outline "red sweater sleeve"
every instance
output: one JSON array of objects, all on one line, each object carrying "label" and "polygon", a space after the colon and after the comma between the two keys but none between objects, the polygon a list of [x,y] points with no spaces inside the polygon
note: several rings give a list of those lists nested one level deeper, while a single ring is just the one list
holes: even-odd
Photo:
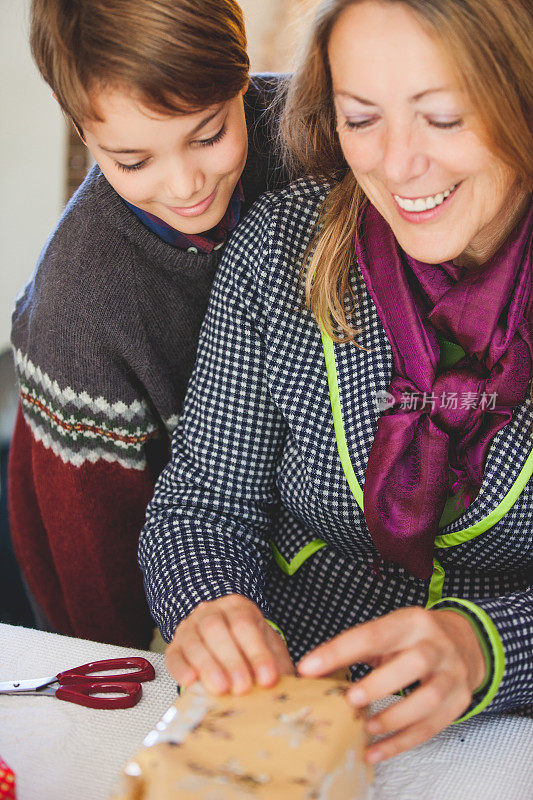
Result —
[{"label": "red sweater sleeve", "polygon": [[130,469],[104,460],[86,461],[79,467],[64,462],[61,457],[35,439],[19,407],[10,453],[9,478],[10,523],[14,549],[28,586],[53,627],[59,632],[93,640],[143,648],[149,645],[154,624],[149,614],[137,561],[137,549],[139,533],[144,521],[145,508],[153,492],[153,480],[148,469]]}]

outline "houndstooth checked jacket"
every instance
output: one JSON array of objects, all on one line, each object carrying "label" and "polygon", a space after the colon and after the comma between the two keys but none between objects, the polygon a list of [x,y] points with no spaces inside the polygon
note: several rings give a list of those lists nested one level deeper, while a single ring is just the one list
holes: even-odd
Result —
[{"label": "houndstooth checked jacket", "polygon": [[[220,266],[201,334],[197,362],[188,390],[183,415],[174,435],[171,461],[159,479],[140,540],[139,558],[151,611],[165,639],[170,640],[177,624],[201,602],[234,592],[250,598],[284,632],[293,660],[345,628],[407,605],[425,605],[429,582],[411,577],[401,566],[385,564],[378,575],[372,566],[377,556],[361,509],[349,487],[339,457],[320,330],[310,312],[303,309],[299,267],[328,187],[303,178],[281,192],[263,196],[236,230]],[[533,481],[528,480],[511,508],[488,531],[438,553],[445,574],[443,597],[470,599],[490,617],[499,635],[505,655],[505,671],[489,710],[498,711],[530,704],[533,698],[533,600],[530,584],[533,550]],[[349,457],[360,488],[364,485],[365,467],[379,416],[374,393],[388,388],[393,370],[391,349],[374,306],[362,283],[357,283],[360,301],[355,324],[365,328],[359,340],[365,350],[348,343],[334,347],[341,410]],[[439,533],[457,532],[480,522],[496,508],[531,462],[533,414],[528,400],[493,440],[486,464],[482,489],[468,510]],[[307,544],[310,555],[299,568],[293,561],[290,575],[278,568],[270,541],[289,564]],[[360,665],[351,672],[355,678],[366,669]],[[439,604],[453,606],[453,599]]]}]

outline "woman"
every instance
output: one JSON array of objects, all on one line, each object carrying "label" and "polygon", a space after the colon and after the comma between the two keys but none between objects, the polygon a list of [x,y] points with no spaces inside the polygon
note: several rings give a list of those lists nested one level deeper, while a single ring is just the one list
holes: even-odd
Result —
[{"label": "woman", "polygon": [[14,310],[12,337],[21,392],[20,411],[12,444],[9,480],[11,529],[17,557],[46,627],[65,634],[136,647],[148,647],[154,631],[136,561],[138,536],[157,476],[169,457],[171,433],[180,411],[214,274],[229,236],[256,197],[280,183],[279,159],[273,156],[266,111],[272,101],[275,81],[259,76],[250,81],[243,15],[235,0],[138,0],[69,2],[62,0],[33,0],[30,41],[37,66],[97,162],[63,214]]},{"label": "woman", "polygon": [[[283,131],[289,155],[312,174],[333,176],[331,183],[306,179],[260,201],[237,233],[219,270],[170,463],[158,483],[141,540],[140,557],[151,609],[169,645],[166,662],[177,681],[187,685],[199,677],[211,691],[246,691],[253,680],[265,686],[316,646],[297,666],[300,674],[314,677],[351,664],[355,684],[346,697],[359,706],[410,686],[406,697],[367,722],[370,732],[390,735],[368,749],[370,763],[390,757],[425,740],[458,718],[521,706],[532,701],[533,610],[528,575],[531,569],[533,520],[530,385],[533,364],[531,270],[532,213],[531,54],[532,10],[526,0],[397,0],[325,0],[318,9],[307,50],[289,88]],[[283,632],[273,648],[267,618]],[[296,265],[304,263],[305,292]]]}]

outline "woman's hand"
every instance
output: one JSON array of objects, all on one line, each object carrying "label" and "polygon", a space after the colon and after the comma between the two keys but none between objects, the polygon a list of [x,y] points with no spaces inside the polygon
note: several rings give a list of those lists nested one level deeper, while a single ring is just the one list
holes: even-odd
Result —
[{"label": "woman's hand", "polygon": [[486,668],[483,652],[470,622],[458,613],[446,609],[429,611],[420,607],[399,609],[387,615],[347,630],[305,656],[298,664],[298,671],[302,676],[315,677],[326,674],[339,667],[361,662],[367,663],[374,668],[369,674],[357,682],[347,693],[347,699],[353,706],[360,707],[398,691],[416,682],[421,682],[408,696],[368,720],[367,727],[370,734],[394,734],[368,748],[366,758],[370,764],[390,758],[427,740],[462,714],[471,702],[473,692],[484,680]]},{"label": "woman's hand", "polygon": [[244,694],[256,683],[265,687],[273,686],[281,674],[295,674],[295,670],[283,638],[269,625],[256,605],[242,595],[232,594],[207,602],[202,602],[177,627],[172,641],[166,650],[166,664],[170,673],[180,686],[188,687],[199,679],[208,691],[214,694],[223,694],[230,691],[234,694]]}]

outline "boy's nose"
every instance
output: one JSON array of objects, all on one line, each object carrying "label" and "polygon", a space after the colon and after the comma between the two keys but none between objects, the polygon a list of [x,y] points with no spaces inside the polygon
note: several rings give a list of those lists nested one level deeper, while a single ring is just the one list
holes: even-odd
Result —
[{"label": "boy's nose", "polygon": [[174,169],[171,176],[168,176],[167,182],[169,195],[177,205],[194,205],[195,202],[199,202],[204,198],[199,196],[205,184],[205,180],[202,172],[189,165],[184,165],[181,161]]}]

